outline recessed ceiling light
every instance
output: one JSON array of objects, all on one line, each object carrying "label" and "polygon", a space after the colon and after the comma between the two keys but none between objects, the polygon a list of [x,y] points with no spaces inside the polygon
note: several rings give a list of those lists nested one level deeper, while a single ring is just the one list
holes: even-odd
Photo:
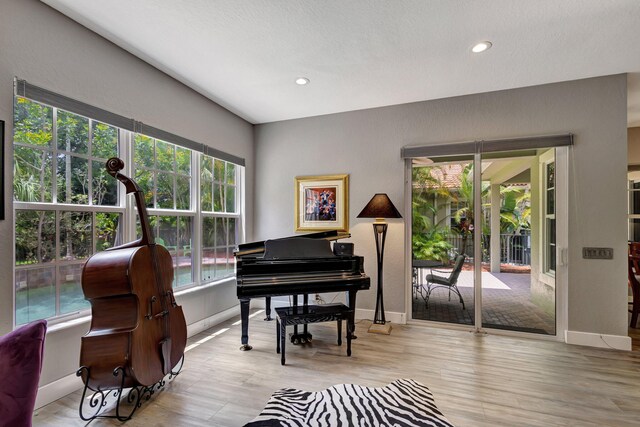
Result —
[{"label": "recessed ceiling light", "polygon": [[308,78],[304,77],[300,77],[295,80],[295,82],[296,84],[301,85],[305,85],[309,83],[310,81]]},{"label": "recessed ceiling light", "polygon": [[472,51],[472,52],[477,53],[483,52],[489,49],[492,45],[492,43],[488,41],[482,41],[484,42],[480,42],[473,46]]}]

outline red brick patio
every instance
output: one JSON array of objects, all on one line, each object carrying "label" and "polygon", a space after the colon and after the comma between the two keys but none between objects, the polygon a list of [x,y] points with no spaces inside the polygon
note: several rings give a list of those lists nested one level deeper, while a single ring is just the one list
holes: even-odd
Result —
[{"label": "red brick patio", "polygon": [[[530,273],[491,273],[483,270],[483,328],[489,328],[506,329],[550,335],[555,335],[555,318],[531,302],[530,279]],[[466,307],[464,311],[456,294],[452,294],[449,302],[449,290],[442,288],[438,288],[432,291],[427,309],[424,299],[418,294],[413,296],[413,319],[472,325],[475,313],[474,306],[473,271],[461,271],[458,286]],[[429,269],[421,269],[424,276],[429,273]]]}]

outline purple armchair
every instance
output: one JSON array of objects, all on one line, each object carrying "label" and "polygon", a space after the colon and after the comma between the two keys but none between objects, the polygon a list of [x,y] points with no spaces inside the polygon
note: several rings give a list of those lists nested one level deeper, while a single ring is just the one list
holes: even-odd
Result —
[{"label": "purple armchair", "polygon": [[44,343],[47,326],[46,320],[39,320],[23,326],[0,338],[0,427],[8,426],[19,427],[32,425],[32,418],[43,360]]}]

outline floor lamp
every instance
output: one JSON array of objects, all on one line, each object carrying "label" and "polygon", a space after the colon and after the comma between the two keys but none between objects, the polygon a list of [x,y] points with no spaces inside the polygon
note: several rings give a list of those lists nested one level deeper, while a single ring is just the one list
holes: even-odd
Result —
[{"label": "floor lamp", "polygon": [[384,221],[385,218],[402,218],[401,214],[397,210],[387,195],[383,193],[376,193],[364,208],[357,217],[360,218],[377,218],[373,224],[377,255],[377,295],[375,313],[373,322],[368,331],[372,333],[390,334],[391,329],[391,325],[386,323],[384,310],[383,291],[383,265],[384,247],[387,229],[387,225]]}]

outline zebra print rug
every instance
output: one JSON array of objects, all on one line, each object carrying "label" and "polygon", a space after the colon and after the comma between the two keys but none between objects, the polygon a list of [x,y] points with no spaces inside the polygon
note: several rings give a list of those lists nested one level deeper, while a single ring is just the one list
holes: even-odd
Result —
[{"label": "zebra print rug", "polygon": [[277,391],[270,398],[261,414],[244,427],[324,427],[357,426],[361,427],[386,426],[424,426],[453,427],[437,408],[433,396],[427,387],[411,379],[399,379],[384,387],[377,388],[348,384],[340,384],[318,392],[310,392],[288,388]]}]

